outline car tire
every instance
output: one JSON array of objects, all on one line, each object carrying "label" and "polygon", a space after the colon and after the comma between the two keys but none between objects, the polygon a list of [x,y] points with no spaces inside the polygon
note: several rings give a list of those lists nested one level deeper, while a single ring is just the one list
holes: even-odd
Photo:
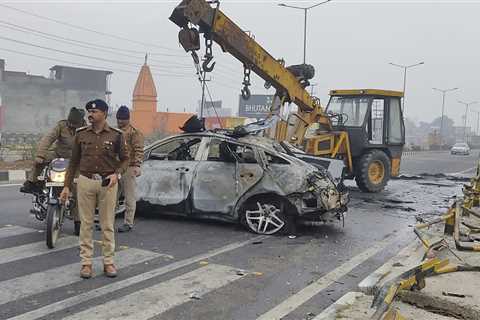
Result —
[{"label": "car tire", "polygon": [[255,197],[248,200],[246,202],[242,207],[240,214],[240,223],[246,227],[250,231],[254,233],[266,235],[283,234],[291,231],[294,225],[294,216],[287,214],[286,208],[287,208],[285,200],[275,196],[263,196],[261,197]]},{"label": "car tire", "polygon": [[382,191],[387,184],[390,178],[391,168],[391,163],[389,158],[382,150],[373,150],[366,153],[359,158],[356,163],[355,176],[356,183],[360,190],[364,192],[374,193]]}]

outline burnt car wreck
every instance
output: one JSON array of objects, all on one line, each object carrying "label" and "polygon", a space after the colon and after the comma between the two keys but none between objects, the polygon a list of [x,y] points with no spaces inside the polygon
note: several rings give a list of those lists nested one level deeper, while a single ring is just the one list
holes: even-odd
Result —
[{"label": "burnt car wreck", "polygon": [[296,157],[283,146],[272,139],[246,134],[241,137],[211,132],[179,134],[159,141],[145,148],[145,161],[143,167],[143,175],[139,178],[137,186],[137,197],[139,209],[196,218],[214,219],[241,223],[253,232],[261,234],[271,234],[288,231],[297,218],[319,221],[330,221],[334,219],[342,219],[348,200],[348,194],[339,187],[325,169],[314,166]]}]

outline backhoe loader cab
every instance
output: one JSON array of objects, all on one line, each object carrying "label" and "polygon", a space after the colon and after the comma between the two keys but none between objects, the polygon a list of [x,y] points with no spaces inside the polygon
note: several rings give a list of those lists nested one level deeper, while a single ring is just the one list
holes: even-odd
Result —
[{"label": "backhoe loader cab", "polygon": [[365,90],[331,90],[330,99],[325,111],[330,118],[334,131],[347,131],[350,144],[350,149],[353,165],[353,171],[349,176],[354,177],[361,191],[377,192],[383,189],[391,176],[398,176],[402,151],[405,140],[405,133],[401,102],[404,92],[369,89]]}]

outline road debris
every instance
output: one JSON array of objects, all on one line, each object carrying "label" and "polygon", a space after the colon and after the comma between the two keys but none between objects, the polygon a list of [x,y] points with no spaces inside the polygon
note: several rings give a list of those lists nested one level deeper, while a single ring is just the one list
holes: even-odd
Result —
[{"label": "road debris", "polygon": [[[464,294],[463,294],[448,292],[444,291],[443,290],[442,295],[446,296],[462,298],[466,298],[468,296]],[[469,296],[471,296],[470,294]]]},{"label": "road debris", "polygon": [[201,300],[201,298],[199,294],[200,293],[194,292],[190,294],[190,299],[197,300]]}]

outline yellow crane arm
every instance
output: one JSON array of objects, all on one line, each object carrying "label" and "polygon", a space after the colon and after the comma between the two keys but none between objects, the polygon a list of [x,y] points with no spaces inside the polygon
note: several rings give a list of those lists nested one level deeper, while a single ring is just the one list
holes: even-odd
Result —
[{"label": "yellow crane arm", "polygon": [[323,124],[327,129],[331,130],[331,124],[329,118],[325,116],[324,112],[317,99],[313,98],[305,89],[298,77],[285,66],[283,61],[274,58],[251,36],[245,32],[222,12],[218,7],[214,8],[206,0],[183,0],[174,10],[170,19],[182,29],[179,35],[180,42],[187,52],[200,49],[198,31],[189,25],[197,26],[207,40],[212,40],[219,44],[223,51],[229,53],[242,62],[246,70],[253,71],[277,90],[276,94],[283,103],[294,102],[299,108],[293,130],[288,130],[292,133],[287,138],[287,129],[283,130],[284,134],[276,137],[280,140],[287,139],[296,144],[300,144],[309,125],[316,122]]}]

